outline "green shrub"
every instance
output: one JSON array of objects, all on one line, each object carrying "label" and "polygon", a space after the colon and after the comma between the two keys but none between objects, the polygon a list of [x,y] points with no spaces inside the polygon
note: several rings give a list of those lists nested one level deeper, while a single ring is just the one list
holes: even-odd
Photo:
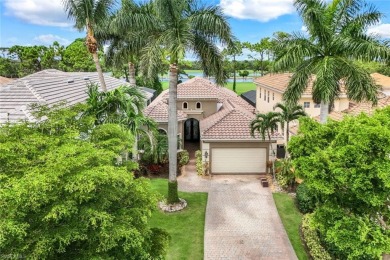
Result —
[{"label": "green shrub", "polygon": [[305,183],[303,183],[299,185],[296,190],[296,196],[298,208],[304,214],[313,212],[315,208],[316,199],[315,198],[308,189]]},{"label": "green shrub", "polygon": [[278,183],[283,189],[287,189],[292,190],[296,184],[295,179],[294,170],[291,161],[291,159],[287,158],[285,159],[277,160],[275,163],[276,179]]},{"label": "green shrub", "polygon": [[188,164],[189,160],[189,154],[187,150],[183,150],[178,153],[178,163],[179,167],[181,167],[187,164]]},{"label": "green shrub", "polygon": [[311,214],[306,214],[302,219],[301,229],[303,237],[304,242],[309,251],[310,256],[315,260],[331,260],[332,258],[330,255],[321,244],[321,243],[316,230],[311,224]]},{"label": "green shrub", "polygon": [[197,174],[200,175],[204,175],[203,165],[202,160],[202,152],[199,150],[198,149],[195,153],[196,161],[196,166]]}]

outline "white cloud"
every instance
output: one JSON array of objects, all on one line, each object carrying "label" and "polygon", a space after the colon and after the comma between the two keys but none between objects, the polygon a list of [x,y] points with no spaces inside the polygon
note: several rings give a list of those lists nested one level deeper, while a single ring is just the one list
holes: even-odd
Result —
[{"label": "white cloud", "polygon": [[72,22],[69,21],[63,7],[61,0],[4,0],[5,12],[6,15],[13,16],[29,23],[33,24],[51,26],[65,27],[72,26]]},{"label": "white cloud", "polygon": [[368,34],[372,34],[382,38],[390,38],[390,24],[381,23],[381,24],[374,26],[370,27],[367,31]]},{"label": "white cloud", "polygon": [[38,44],[49,45],[53,44],[54,41],[56,41],[60,43],[62,45],[69,45],[71,42],[67,39],[61,37],[57,35],[47,34],[45,35],[40,35],[34,38],[34,41],[38,43]]},{"label": "white cloud", "polygon": [[278,18],[278,17],[286,14],[290,14],[295,12],[293,5],[293,0],[220,0],[220,5],[223,9],[226,15],[236,18],[243,19],[248,19],[257,20],[262,22],[266,22],[270,20]]}]

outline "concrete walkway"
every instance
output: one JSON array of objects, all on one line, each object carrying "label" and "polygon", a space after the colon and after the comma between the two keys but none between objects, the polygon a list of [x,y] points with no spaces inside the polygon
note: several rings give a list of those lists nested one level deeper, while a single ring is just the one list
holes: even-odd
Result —
[{"label": "concrete walkway", "polygon": [[208,192],[208,198],[206,214],[204,246],[204,259],[297,259],[280,219],[270,190],[261,186],[259,176],[236,176],[232,175],[226,176],[217,176],[206,178],[199,177],[196,173],[194,156],[190,154],[190,163],[186,166],[182,175],[178,179],[180,191],[199,191]]}]

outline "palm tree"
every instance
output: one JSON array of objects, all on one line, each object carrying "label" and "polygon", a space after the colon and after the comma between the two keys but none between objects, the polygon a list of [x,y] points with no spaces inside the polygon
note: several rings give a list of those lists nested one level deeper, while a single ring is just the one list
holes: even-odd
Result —
[{"label": "palm tree", "polygon": [[106,57],[107,65],[122,68],[123,64],[127,64],[129,73],[129,85],[136,86],[135,68],[135,64],[139,57],[141,49],[147,44],[147,38],[145,35],[144,31],[153,28],[155,20],[153,17],[152,3],[136,4],[131,0],[122,0],[122,6],[108,24],[104,31],[99,31],[101,34],[102,42],[109,42],[109,46],[107,50]]},{"label": "palm tree", "polygon": [[97,54],[98,47],[98,43],[95,37],[94,31],[105,24],[112,12],[111,11],[114,5],[115,0],[62,0],[69,19],[70,18],[75,21],[75,26],[79,31],[86,29],[87,33],[86,40],[86,45],[88,50],[91,54],[95,63],[96,69],[98,73],[100,83],[103,91],[106,92],[107,90],[102,70],[99,61],[98,52]]},{"label": "palm tree", "polygon": [[278,119],[281,125],[281,128],[284,133],[284,129],[286,129],[286,135],[285,133],[286,140],[285,144],[287,145],[287,144],[289,140],[289,123],[294,120],[296,120],[300,117],[302,116],[306,116],[306,114],[302,106],[300,105],[287,105],[282,103],[278,103],[274,106],[274,110],[278,108],[282,111],[276,113],[278,113]]},{"label": "palm tree", "polygon": [[132,150],[133,161],[138,161],[138,140],[141,135],[145,135],[153,147],[154,134],[155,134],[157,127],[155,122],[151,119],[144,116],[142,112],[145,105],[145,98],[138,88],[123,86],[109,92],[98,92],[98,86],[93,84],[88,86],[88,91],[87,108],[84,115],[95,116],[95,124],[98,125],[109,123],[114,123],[119,124],[126,128],[129,132],[135,138]]},{"label": "palm tree", "polygon": [[251,121],[250,128],[252,137],[253,136],[255,136],[256,131],[258,132],[263,140],[265,140],[267,134],[268,139],[271,140],[271,133],[272,133],[277,130],[277,125],[279,122],[279,113],[273,112],[269,112],[265,114],[257,114],[255,119]]},{"label": "palm tree", "polygon": [[186,52],[190,52],[199,58],[203,70],[206,76],[214,74],[217,84],[223,84],[225,80],[225,76],[223,70],[223,58],[216,44],[228,45],[232,43],[232,34],[227,20],[219,6],[205,7],[201,7],[196,0],[155,0],[154,5],[156,17],[158,19],[157,26],[149,35],[149,42],[143,49],[143,54],[141,60],[141,66],[150,79],[158,73],[165,53],[168,53],[170,65],[169,70],[169,108],[168,129],[169,151],[169,180],[168,203],[173,203],[178,201],[176,175],[177,177],[177,111],[176,107],[177,95],[178,73],[178,63],[181,58],[184,58]]},{"label": "palm tree", "polygon": [[366,29],[380,21],[382,14],[372,6],[364,3],[360,0],[334,0],[330,2],[319,0],[295,0],[294,4],[303,20],[308,32],[308,37],[298,33],[293,34],[281,42],[276,52],[278,56],[275,63],[275,70],[295,69],[294,73],[284,94],[284,99],[291,104],[296,104],[310,81],[313,81],[312,95],[315,102],[321,104],[320,121],[325,123],[329,112],[329,106],[338,96],[344,87],[349,99],[358,102],[366,100],[377,103],[377,87],[367,71],[353,62],[356,58],[365,61],[377,60],[382,58],[387,59],[390,53],[388,48],[384,46],[374,37],[366,34]]},{"label": "palm tree", "polygon": [[235,42],[225,50],[224,51],[225,54],[233,57],[233,91],[236,92],[236,79],[237,65],[236,56],[242,54],[242,45],[240,41],[233,41]]}]

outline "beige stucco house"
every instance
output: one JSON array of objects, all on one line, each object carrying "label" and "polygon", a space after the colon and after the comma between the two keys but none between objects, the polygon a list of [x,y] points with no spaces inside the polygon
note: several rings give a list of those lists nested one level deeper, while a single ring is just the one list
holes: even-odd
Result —
[{"label": "beige stucco house", "polygon": [[[209,163],[211,174],[258,174],[267,172],[267,162],[274,153],[270,148],[270,143],[283,138],[279,134],[275,133],[272,141],[264,141],[258,136],[252,137],[250,133],[250,123],[255,117],[255,108],[249,104],[235,93],[223,87],[218,86],[206,79],[197,77],[178,85],[177,92],[178,126],[179,137],[183,148],[189,143],[198,145],[203,155],[203,161]],[[168,127],[168,90],[164,90],[146,109],[144,114],[156,120],[160,129],[167,132]]]},{"label": "beige stucco house", "polygon": [[[253,81],[256,85],[256,110],[260,113],[266,113],[272,111],[275,105],[283,101],[283,95],[287,88],[289,82],[293,73],[280,73],[276,74],[268,74],[264,76],[258,78]],[[303,107],[305,111],[309,116],[314,117],[320,115],[320,104],[313,101],[312,96],[312,85],[310,82],[309,84],[298,102]],[[334,102],[334,111],[343,111],[349,107],[349,101],[345,92],[342,91],[338,98]]]}]

